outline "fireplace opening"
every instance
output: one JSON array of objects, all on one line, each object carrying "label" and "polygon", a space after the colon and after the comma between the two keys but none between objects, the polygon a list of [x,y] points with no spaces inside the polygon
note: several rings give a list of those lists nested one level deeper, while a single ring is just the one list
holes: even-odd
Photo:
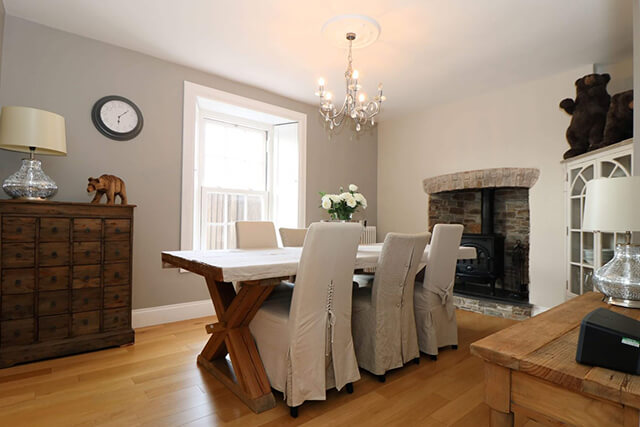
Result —
[{"label": "fireplace opening", "polygon": [[494,187],[480,189],[447,191],[430,194],[429,213],[429,221],[431,229],[436,223],[462,223],[465,228],[461,244],[476,248],[477,258],[473,260],[459,260],[456,269],[456,281],[454,289],[457,293],[516,302],[528,302],[528,258],[529,224],[528,189],[515,187]]}]

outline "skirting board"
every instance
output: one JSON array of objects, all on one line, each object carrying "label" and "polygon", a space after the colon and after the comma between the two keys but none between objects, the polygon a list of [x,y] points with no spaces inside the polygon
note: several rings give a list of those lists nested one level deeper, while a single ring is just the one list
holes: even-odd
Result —
[{"label": "skirting board", "polygon": [[211,300],[202,300],[198,301],[160,306],[132,310],[132,326],[134,329],[144,327],[185,320],[202,317],[216,315]]}]

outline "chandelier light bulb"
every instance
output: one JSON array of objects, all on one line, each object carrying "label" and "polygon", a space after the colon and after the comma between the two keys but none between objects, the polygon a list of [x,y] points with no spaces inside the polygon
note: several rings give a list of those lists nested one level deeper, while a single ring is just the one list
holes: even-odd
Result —
[{"label": "chandelier light bulb", "polygon": [[359,74],[358,70],[354,70],[352,74],[352,78],[355,80],[357,80],[359,78]]},{"label": "chandelier light bulb", "polygon": [[364,94],[360,94],[358,100],[359,98],[359,102],[362,103],[365,101],[366,97],[366,95]]},{"label": "chandelier light bulb", "polygon": [[332,99],[332,94],[331,92],[327,92],[325,96],[325,99],[329,101]]},{"label": "chandelier light bulb", "polygon": [[322,87],[325,85],[325,81],[322,77],[318,79],[318,84],[321,88]]}]

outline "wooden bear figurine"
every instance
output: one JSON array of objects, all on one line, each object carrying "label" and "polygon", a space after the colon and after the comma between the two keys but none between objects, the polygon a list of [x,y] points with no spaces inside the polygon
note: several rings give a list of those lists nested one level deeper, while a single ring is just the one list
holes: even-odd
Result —
[{"label": "wooden bear figurine", "polygon": [[115,204],[115,197],[116,195],[120,196],[121,204],[126,205],[127,201],[126,190],[124,181],[120,178],[113,175],[104,174],[97,178],[89,177],[88,180],[87,192],[90,193],[95,191],[96,193],[91,203],[95,204],[99,203],[104,193],[107,197],[106,205]]}]

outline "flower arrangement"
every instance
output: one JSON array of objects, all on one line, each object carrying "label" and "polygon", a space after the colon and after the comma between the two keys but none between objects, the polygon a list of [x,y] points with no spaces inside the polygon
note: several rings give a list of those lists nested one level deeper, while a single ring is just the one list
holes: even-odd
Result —
[{"label": "flower arrangement", "polygon": [[353,214],[361,207],[366,210],[367,206],[367,199],[360,193],[358,193],[358,185],[350,184],[346,193],[341,186],[338,192],[341,194],[329,194],[320,192],[321,198],[321,207],[329,212],[332,220],[351,220]]}]

